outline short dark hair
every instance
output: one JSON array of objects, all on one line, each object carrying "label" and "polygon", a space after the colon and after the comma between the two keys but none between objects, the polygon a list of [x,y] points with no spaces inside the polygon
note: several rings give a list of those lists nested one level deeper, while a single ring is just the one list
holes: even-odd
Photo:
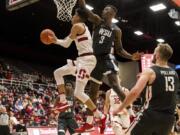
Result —
[{"label": "short dark hair", "polygon": [[78,8],[75,10],[79,17],[84,21],[86,21],[88,17],[87,11],[83,8]]},{"label": "short dark hair", "polygon": [[71,81],[65,81],[65,87],[67,84],[71,84],[73,88],[73,82]]},{"label": "short dark hair", "polygon": [[117,9],[114,5],[109,5],[105,6],[108,7],[112,8],[115,13],[116,14],[118,10]]}]

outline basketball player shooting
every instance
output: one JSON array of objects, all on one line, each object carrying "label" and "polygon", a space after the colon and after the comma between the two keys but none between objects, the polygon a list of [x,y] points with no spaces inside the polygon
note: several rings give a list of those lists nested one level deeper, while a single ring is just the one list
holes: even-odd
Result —
[{"label": "basketball player shooting", "polygon": [[[87,83],[90,77],[90,74],[94,68],[96,64],[96,59],[94,55],[93,56],[92,39],[90,33],[87,27],[84,23],[87,17],[85,10],[83,9],[77,8],[75,14],[72,19],[72,24],[71,33],[64,39],[59,39],[54,35],[56,34],[49,34],[48,37],[49,41],[48,45],[53,43],[61,46],[67,48],[71,45],[72,41],[76,41],[75,42],[78,52],[79,57],[77,58],[76,67],[77,72],[76,75],[76,81],[74,95],[77,98],[89,108],[93,113],[96,117],[101,118],[104,116],[96,109],[96,106],[92,101],[87,94],[84,93],[84,90]],[[58,110],[60,111],[62,110],[63,111],[69,107],[67,103],[64,86],[64,81],[62,77],[60,77],[63,70],[57,70],[55,73],[55,78],[59,92],[60,96],[60,102]]]}]

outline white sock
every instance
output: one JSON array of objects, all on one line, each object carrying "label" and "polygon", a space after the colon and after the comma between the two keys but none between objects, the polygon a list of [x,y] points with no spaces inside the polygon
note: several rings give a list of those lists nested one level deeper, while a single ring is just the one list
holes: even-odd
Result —
[{"label": "white sock", "polygon": [[63,92],[61,95],[60,93],[60,102],[63,103],[68,102],[66,100],[66,96]]},{"label": "white sock", "polygon": [[91,124],[93,124],[93,116],[89,115],[88,114],[86,121],[86,123]]}]

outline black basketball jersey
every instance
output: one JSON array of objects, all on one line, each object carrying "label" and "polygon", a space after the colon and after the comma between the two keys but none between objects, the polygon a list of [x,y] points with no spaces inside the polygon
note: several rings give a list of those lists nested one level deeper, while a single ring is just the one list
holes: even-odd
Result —
[{"label": "black basketball jersey", "polygon": [[152,66],[151,69],[155,72],[156,76],[156,77],[153,83],[149,86],[148,87],[151,92],[150,91],[151,95],[150,93],[151,100],[150,98],[148,109],[155,111],[162,112],[170,114],[174,114],[176,105],[176,96],[179,85],[179,81],[178,76],[175,70],[171,68],[167,68],[156,66]]},{"label": "black basketball jersey", "polygon": [[67,96],[66,98],[68,102],[68,103],[71,107],[66,110],[65,112],[61,112],[59,115],[59,118],[70,118],[74,117],[74,104],[73,106],[74,102],[74,97],[72,96]]},{"label": "black basketball jersey", "polygon": [[95,56],[103,56],[109,54],[111,51],[111,49],[114,43],[114,33],[113,28],[114,30],[113,26],[110,27],[104,24],[104,22],[101,23],[94,28],[93,35],[93,48]]}]

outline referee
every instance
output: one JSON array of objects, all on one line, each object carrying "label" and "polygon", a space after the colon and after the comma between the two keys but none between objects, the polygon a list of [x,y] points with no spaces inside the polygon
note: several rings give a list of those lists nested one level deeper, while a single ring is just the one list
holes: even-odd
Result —
[{"label": "referee", "polygon": [[7,113],[6,108],[4,106],[0,106],[0,134],[3,135],[10,135],[9,122],[9,117]]}]

